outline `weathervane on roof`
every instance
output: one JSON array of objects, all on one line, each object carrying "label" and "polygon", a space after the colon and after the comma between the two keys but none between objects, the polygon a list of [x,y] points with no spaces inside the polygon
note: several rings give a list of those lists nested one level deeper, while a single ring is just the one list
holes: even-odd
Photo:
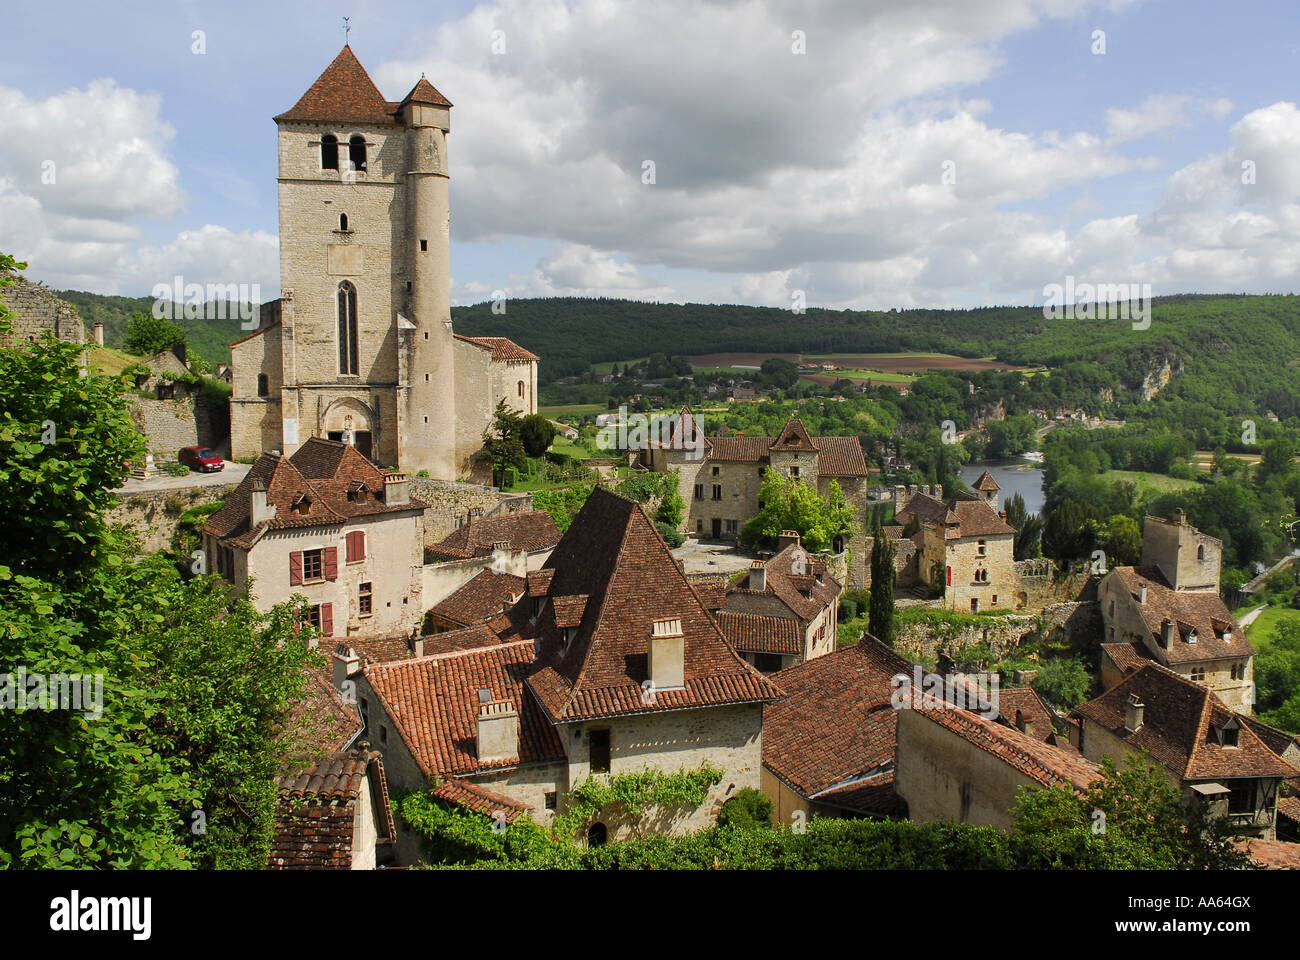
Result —
[{"label": "weathervane on roof", "polygon": [[350,17],[343,17],[342,19],[344,24],[345,38],[345,46],[348,45],[348,37],[350,30]]}]

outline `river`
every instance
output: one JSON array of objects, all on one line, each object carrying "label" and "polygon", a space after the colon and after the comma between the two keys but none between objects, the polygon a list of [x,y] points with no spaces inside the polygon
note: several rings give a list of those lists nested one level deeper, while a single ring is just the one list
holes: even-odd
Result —
[{"label": "river", "polygon": [[1023,497],[1028,513],[1041,513],[1045,502],[1045,494],[1042,487],[1043,472],[1040,464],[1035,464],[1020,457],[1006,459],[967,462],[960,470],[961,479],[972,489],[977,478],[987,469],[999,486],[999,507],[1004,508],[1017,492]]}]

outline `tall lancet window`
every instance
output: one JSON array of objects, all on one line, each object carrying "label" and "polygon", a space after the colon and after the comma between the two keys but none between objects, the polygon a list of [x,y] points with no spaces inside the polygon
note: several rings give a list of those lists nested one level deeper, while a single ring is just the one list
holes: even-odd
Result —
[{"label": "tall lancet window", "polygon": [[355,375],[359,372],[357,337],[357,290],[350,282],[344,281],[338,287],[338,331],[339,365],[340,374]]}]

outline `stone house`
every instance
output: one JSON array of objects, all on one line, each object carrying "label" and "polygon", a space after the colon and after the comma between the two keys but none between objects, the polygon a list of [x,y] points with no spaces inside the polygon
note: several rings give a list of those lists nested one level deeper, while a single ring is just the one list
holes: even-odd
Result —
[{"label": "stone house", "polygon": [[424,503],[410,497],[405,474],[382,473],[351,445],[312,437],[292,457],[264,454],[201,530],[208,569],[247,591],[252,602],[262,611],[299,593],[308,597],[310,622],[327,638],[416,632],[422,618],[422,530]]},{"label": "stone house", "polygon": [[434,634],[487,623],[518,602],[526,590],[527,582],[523,576],[486,569],[479,572],[460,587],[431,607],[426,617],[423,634]]},{"label": "stone house", "polygon": [[391,861],[396,833],[381,753],[363,747],[323,759],[303,770],[287,773],[278,778],[279,798],[275,812],[275,832],[268,867],[273,870],[320,869],[372,870]]},{"label": "stone house", "polygon": [[[664,473],[676,469],[684,506],[684,531],[700,538],[738,540],[743,525],[759,511],[762,481],[767,468],[786,478],[795,478],[817,489],[824,498],[832,481],[838,484],[855,516],[860,516],[867,505],[868,469],[857,437],[811,437],[800,420],[790,419],[776,438],[757,436],[703,436],[703,426],[687,406],[676,417],[665,443],[651,442],[639,455],[643,467]],[[855,527],[847,539],[832,546],[832,553],[850,552],[847,582],[851,588],[864,586],[867,540],[861,528]]]},{"label": "stone house", "polygon": [[508,544],[510,550],[527,552],[527,570],[540,569],[562,536],[550,514],[545,511],[525,511],[494,517],[472,516],[453,531],[426,551],[428,559],[434,562],[442,560],[463,560],[488,556],[501,544]]},{"label": "stone house", "polygon": [[488,475],[477,459],[482,436],[500,399],[522,415],[536,412],[537,356],[502,337],[470,338],[453,333],[450,316],[449,225],[449,171],[447,149],[451,103],[423,77],[400,102],[387,102],[347,45],[297,103],[277,117],[281,295],[260,309],[256,330],[232,344],[232,451],[236,459],[274,450],[290,454],[311,437],[346,441],[371,460],[446,480]]},{"label": "stone house", "polygon": [[767,707],[763,719],[763,791],[772,802],[774,822],[788,826],[815,816],[895,818],[905,816],[908,809],[895,793],[894,779],[899,711],[892,708],[893,676],[912,673],[912,663],[865,633],[857,644],[783,670],[771,677],[788,697]]},{"label": "stone house", "polygon": [[1250,723],[1221,700],[1213,691],[1155,662],[1149,662],[1102,695],[1076,708],[1071,714],[1070,742],[1094,762],[1108,756],[1117,761],[1145,750],[1188,800],[1206,804],[1215,815],[1229,817],[1232,827],[1245,835],[1275,839],[1279,788],[1284,780],[1300,776],[1300,770],[1273,750]]},{"label": "stone house", "polygon": [[132,422],[145,439],[149,452],[165,460],[174,461],[181,448],[194,445],[216,447],[225,439],[225,411],[215,409],[203,402],[197,390],[188,382],[194,375],[187,361],[185,345],[179,344],[138,361],[146,369],[135,375],[135,393],[127,393]]},{"label": "stone house", "polygon": [[1019,787],[1065,787],[1080,793],[1100,774],[1097,766],[1069,746],[1054,746],[1030,734],[977,713],[945,703],[928,703],[916,695],[908,707],[898,711],[895,790],[907,806],[909,819],[919,823],[950,821],[1011,828]]},{"label": "stone house", "polygon": [[777,554],[765,561],[754,561],[749,571],[728,587],[714,616],[724,635],[747,662],[768,674],[829,653],[835,649],[839,599],[842,587],[826,568],[826,563],[802,548],[798,532],[783,531]]},{"label": "stone house", "polygon": [[20,275],[14,275],[14,285],[0,287],[0,302],[15,315],[11,319],[13,330],[0,335],[0,349],[37,341],[47,332],[63,342],[82,344],[86,343],[84,326],[74,305],[60,299],[41,283],[31,281]]},{"label": "stone house", "polygon": [[904,528],[915,518],[921,527],[911,539],[914,549],[908,552],[916,565],[908,571],[921,583],[942,594],[945,609],[974,612],[997,608],[1014,609],[1025,599],[1014,559],[1015,531],[996,510],[998,485],[986,471],[976,483],[977,494],[957,493],[945,503],[924,494],[913,496],[895,518],[895,524]]},{"label": "stone house", "polygon": [[1221,542],[1189,525],[1180,509],[1172,521],[1148,516],[1144,522],[1141,566],[1113,568],[1103,577],[1097,589],[1103,619],[1102,678],[1107,689],[1115,687],[1129,673],[1152,660],[1212,690],[1234,711],[1251,714],[1254,701],[1253,659],[1255,651],[1218,593]]},{"label": "stone house", "polygon": [[675,772],[709,762],[725,773],[696,811],[652,811],[638,824],[619,819],[589,823],[588,842],[596,843],[646,830],[685,832],[711,823],[721,803],[741,787],[759,787],[763,706],[783,696],[778,688],[739,656],[727,641],[639,504],[597,487],[542,569],[526,575],[526,594],[509,611],[480,626],[424,638],[425,647],[447,651],[416,658],[365,661],[351,649],[335,656],[338,681],[355,678],[370,737],[384,754],[390,775],[402,787],[454,785],[446,799],[467,795],[466,807],[493,795],[511,802],[502,815],[530,810],[532,818],[546,824],[563,805],[565,794],[591,776],[612,775],[652,768]]}]

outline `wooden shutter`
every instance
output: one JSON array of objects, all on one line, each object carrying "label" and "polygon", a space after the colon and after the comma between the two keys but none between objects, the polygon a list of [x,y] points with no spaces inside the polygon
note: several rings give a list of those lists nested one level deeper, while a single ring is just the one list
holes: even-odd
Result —
[{"label": "wooden shutter", "polygon": [[333,636],[332,603],[325,603],[320,606],[321,631],[323,636],[329,637]]},{"label": "wooden shutter", "polygon": [[301,551],[293,551],[290,555],[289,574],[291,586],[296,585],[302,585],[303,581],[303,559]]},{"label": "wooden shutter", "polygon": [[337,547],[327,547],[324,551],[324,572],[326,581],[333,581],[337,579],[337,568],[338,566]]},{"label": "wooden shutter", "polygon": [[351,531],[346,536],[346,559],[348,563],[363,561],[365,558],[365,533],[362,531]]}]

